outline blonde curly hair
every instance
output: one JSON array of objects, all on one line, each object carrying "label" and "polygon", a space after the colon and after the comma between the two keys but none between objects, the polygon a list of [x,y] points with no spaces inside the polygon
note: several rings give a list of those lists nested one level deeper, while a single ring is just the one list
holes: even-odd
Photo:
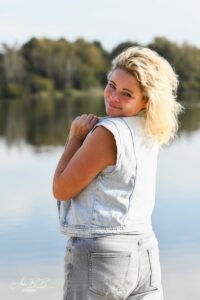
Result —
[{"label": "blonde curly hair", "polygon": [[147,102],[145,110],[144,109],[145,125],[146,131],[149,136],[157,139],[160,144],[168,144],[169,141],[174,138],[178,129],[178,114],[183,110],[183,106],[176,101],[178,82],[177,76],[168,61],[166,60],[157,53],[149,48],[137,47],[130,47],[122,52],[112,61],[112,65],[108,77],[115,69],[119,68],[123,69],[134,76],[139,82],[144,98]]}]

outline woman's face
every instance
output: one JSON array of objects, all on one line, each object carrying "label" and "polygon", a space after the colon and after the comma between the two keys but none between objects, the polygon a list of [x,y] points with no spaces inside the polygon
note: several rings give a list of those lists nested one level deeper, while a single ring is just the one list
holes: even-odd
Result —
[{"label": "woman's face", "polygon": [[110,74],[109,79],[104,91],[104,95],[105,107],[107,115],[111,117],[125,117],[132,116],[138,114],[140,110],[146,107],[146,102],[143,98],[142,91],[140,87],[139,83],[135,77],[121,68],[116,69]]}]

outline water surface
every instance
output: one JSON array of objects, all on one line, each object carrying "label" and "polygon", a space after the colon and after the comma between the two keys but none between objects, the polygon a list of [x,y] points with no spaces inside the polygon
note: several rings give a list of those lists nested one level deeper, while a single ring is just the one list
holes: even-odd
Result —
[{"label": "water surface", "polygon": [[[46,122],[42,113],[34,119],[30,112],[23,111],[15,104],[17,109],[12,102],[11,106],[6,106],[6,113],[1,110],[0,167],[1,188],[0,213],[0,297],[7,300],[16,299],[34,299],[41,300],[62,299],[63,271],[63,260],[67,237],[60,235],[56,203],[52,196],[51,188],[53,172],[63,149],[70,121],[76,113],[66,116],[66,110],[60,110],[54,107],[58,115],[53,110],[53,115],[44,109],[46,116]],[[200,162],[199,158],[200,148],[200,112],[199,107],[187,109],[185,114],[181,118],[181,126],[178,138],[170,145],[160,151],[158,163],[157,178],[156,204],[153,216],[153,226],[159,241],[165,300],[177,300],[200,299],[200,290],[198,281],[200,277],[200,259],[199,255],[200,247],[200,220],[199,216],[200,206],[200,191],[199,176]],[[87,109],[83,107],[76,112],[82,112]]]}]

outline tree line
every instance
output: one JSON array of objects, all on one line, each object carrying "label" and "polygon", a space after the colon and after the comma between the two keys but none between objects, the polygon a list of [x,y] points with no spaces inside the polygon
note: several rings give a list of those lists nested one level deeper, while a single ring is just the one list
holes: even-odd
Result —
[{"label": "tree line", "polygon": [[[32,96],[51,95],[55,97],[59,97],[87,90],[97,89],[102,90],[106,82],[106,76],[112,59],[125,48],[134,45],[139,45],[137,42],[128,41],[119,44],[110,52],[106,51],[98,41],[90,42],[80,38],[73,42],[70,42],[65,39],[54,40],[45,38],[41,39],[33,38],[19,48],[17,45],[11,46],[2,43],[0,58],[0,98],[22,98],[27,99]],[[200,101],[200,49],[194,46],[184,43],[180,45],[163,37],[156,37],[152,42],[146,45],[140,45],[148,47],[156,51],[170,62],[178,75],[180,83],[178,93],[178,97],[180,101]]]}]

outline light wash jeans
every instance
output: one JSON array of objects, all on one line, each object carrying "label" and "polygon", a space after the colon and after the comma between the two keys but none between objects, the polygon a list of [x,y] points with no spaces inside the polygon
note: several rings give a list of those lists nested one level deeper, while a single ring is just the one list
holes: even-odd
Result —
[{"label": "light wash jeans", "polygon": [[115,235],[92,238],[79,238],[73,237],[69,238],[66,249],[65,264],[64,270],[65,274],[64,293],[63,300],[124,300],[163,300],[161,280],[161,274],[157,241],[153,233],[148,235]]}]

